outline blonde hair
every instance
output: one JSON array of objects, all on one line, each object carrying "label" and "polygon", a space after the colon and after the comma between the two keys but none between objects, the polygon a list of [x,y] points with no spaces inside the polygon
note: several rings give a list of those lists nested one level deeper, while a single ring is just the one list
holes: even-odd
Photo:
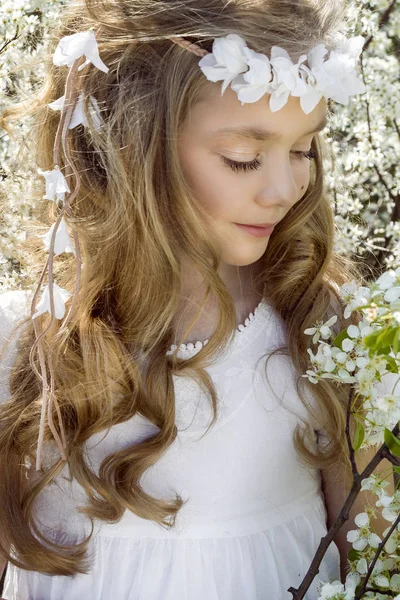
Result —
[{"label": "blonde hair", "polygon": [[[89,68],[82,77],[86,108],[90,94],[97,99],[105,125],[103,129],[77,127],[70,131],[68,144],[82,183],[67,221],[79,237],[84,265],[78,302],[64,331],[55,322],[44,337],[47,349],[56,338],[52,353],[56,397],[66,431],[70,474],[87,492],[87,505],[80,510],[89,517],[116,523],[127,508],[141,517],[172,527],[183,502],[180,496],[171,502],[147,495],[138,484],[142,474],[166,452],[177,436],[173,374],[188,374],[198,379],[211,398],[215,424],[218,414],[216,391],[204,367],[223,349],[237,328],[233,301],[218,273],[219,255],[205,224],[201,207],[184,178],[178,158],[177,139],[192,106],[198,99],[205,81],[196,56],[167,39],[181,35],[211,52],[213,39],[231,33],[241,34],[252,49],[268,54],[272,45],[284,46],[294,61],[321,41],[329,47],[333,34],[345,27],[343,3],[338,0],[189,0],[142,0],[106,1],[85,0],[84,4],[73,2],[65,8],[55,39],[96,26],[100,55],[110,69],[108,74]],[[314,454],[306,442],[311,426],[295,429],[294,444],[302,459],[316,469],[339,463],[344,469],[349,483],[351,474],[345,430],[349,388],[324,380],[316,387],[301,377],[309,367],[307,327],[330,317],[334,303],[340,308],[339,286],[352,279],[363,279],[355,263],[333,252],[334,222],[331,205],[325,192],[323,171],[324,145],[317,135],[312,146],[317,155],[306,193],[274,231],[264,257],[260,281],[268,292],[268,299],[287,326],[288,346],[278,350],[289,354],[298,375],[297,388],[304,404],[313,411],[302,395],[306,387],[316,396],[320,410],[313,414],[332,442],[323,453]],[[36,527],[32,507],[35,499],[64,466],[62,459],[37,474],[35,485],[29,485],[24,465],[26,456],[34,462],[34,447],[38,434],[41,406],[41,383],[32,367],[37,365],[29,355],[35,339],[31,319],[26,318],[10,380],[11,400],[0,406],[0,507],[0,554],[18,567],[60,576],[87,572],[87,539],[71,548],[49,542]],[[166,353],[173,340],[172,320],[178,309],[180,294],[180,256],[184,251],[207,283],[207,295],[215,294],[220,306],[218,327],[208,343],[198,355],[184,361]],[[15,106],[3,112],[2,125],[27,113],[36,116],[32,136],[37,164],[44,169],[53,169],[53,145],[59,117],[47,105],[64,94],[66,72],[50,63],[54,47],[47,58],[47,81],[29,106]],[[97,478],[83,458],[83,443],[94,434],[131,418],[139,412],[161,429],[155,436],[104,459]],[[72,290],[75,279],[74,261],[69,256],[56,265],[57,285]],[[44,225],[55,220],[56,204],[41,203],[37,217]],[[42,248],[30,239],[27,249],[36,255],[39,274],[46,257]],[[353,315],[347,324],[340,317],[336,331],[359,318]],[[50,317],[45,315],[40,322],[44,331]],[[143,371],[141,357],[147,358],[147,371]],[[52,439],[47,426],[44,439]]]}]

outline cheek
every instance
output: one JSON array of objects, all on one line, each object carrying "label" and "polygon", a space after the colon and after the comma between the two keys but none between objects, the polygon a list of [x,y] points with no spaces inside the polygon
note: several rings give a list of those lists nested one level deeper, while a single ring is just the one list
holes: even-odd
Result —
[{"label": "cheek", "polygon": [[310,181],[311,175],[311,167],[310,162],[306,161],[304,164],[300,163],[298,167],[295,167],[294,172],[294,176],[297,186],[298,184],[299,189],[304,185],[304,191],[308,186]]},{"label": "cheek", "polygon": [[229,170],[221,164],[218,164],[218,159],[214,156],[208,156],[203,154],[200,158],[190,154],[182,158],[182,164],[186,178],[197,199],[205,209],[208,214],[213,217],[228,215],[235,210],[235,206],[240,202],[240,198],[243,198],[238,180],[240,178],[235,179],[234,174],[230,175]]}]

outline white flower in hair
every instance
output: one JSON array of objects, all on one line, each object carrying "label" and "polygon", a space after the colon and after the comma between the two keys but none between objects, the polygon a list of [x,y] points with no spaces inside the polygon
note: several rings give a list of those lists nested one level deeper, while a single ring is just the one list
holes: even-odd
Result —
[{"label": "white flower in hair", "polygon": [[[53,281],[53,291],[55,314],[56,319],[62,319],[65,314],[65,305],[66,301],[70,298],[72,294],[65,289],[61,288]],[[48,312],[51,314],[50,305],[49,287],[50,286],[46,285],[44,291],[40,300],[37,305],[37,311],[32,318],[35,318],[41,314]]]},{"label": "white flower in hair", "polygon": [[328,60],[324,60],[327,50],[323,44],[320,44],[308,53],[308,62],[316,81],[316,88],[321,95],[330,98],[339,103],[347,105],[349,101],[349,97],[353,95],[365,93],[366,88],[363,82],[359,79],[355,70],[355,65],[365,42],[364,38],[360,36],[348,39],[341,35],[338,50],[332,50]]},{"label": "white flower in hair", "polygon": [[[62,219],[56,233],[55,241],[54,246],[54,254],[59,255],[63,253],[63,252],[72,253],[75,255],[75,251],[73,247],[72,242],[69,235],[66,224],[64,219]],[[55,222],[46,234],[38,236],[44,240],[45,247],[48,252],[50,248],[51,239],[55,225]]]},{"label": "white flower in hair", "polygon": [[279,84],[283,83],[293,96],[301,97],[306,91],[306,84],[301,77],[301,73],[303,64],[307,59],[306,55],[301,55],[296,64],[292,61],[287,51],[282,48],[274,45],[271,50],[271,57],[270,62],[274,69],[276,76],[276,83]]},{"label": "white flower in hair", "polygon": [[243,53],[244,48],[246,48],[246,42],[242,37],[236,34],[230,34],[224,38],[216,38],[213,43],[213,52],[202,58],[199,62],[202,71],[209,81],[215,82],[223,80],[222,91],[222,96],[230,83],[240,74],[248,70],[248,66]]},{"label": "white flower in hair", "polygon": [[237,93],[239,99],[243,104],[257,102],[263,96],[271,90],[271,82],[273,74],[270,62],[267,56],[263,55],[245,47],[243,53],[246,59],[249,69],[246,73],[237,76],[230,87]]},{"label": "white flower in hair", "polygon": [[365,39],[361,36],[357,36],[349,38],[345,38],[347,37],[341,33],[337,33],[335,37],[335,50],[340,53],[348,54],[353,60],[354,67],[356,62],[360,56],[365,43]]},{"label": "white flower in hair", "polygon": [[[83,108],[84,97],[82,92],[80,94],[77,103],[73,112],[69,126],[70,130],[81,124],[88,128],[88,123]],[[92,116],[94,126],[97,131],[99,131],[102,124],[102,120],[100,116],[100,110],[96,99],[92,96],[90,96],[89,110]],[[53,110],[62,110],[65,102],[65,95],[55,101],[47,105]]]},{"label": "white flower in hair", "polygon": [[37,172],[45,177],[46,181],[46,192],[43,198],[49,200],[53,200],[57,201],[60,200],[64,201],[65,196],[65,192],[70,192],[70,189],[66,180],[60,169],[56,168],[54,170],[43,171],[39,168]]},{"label": "white flower in hair", "polygon": [[84,32],[80,32],[61,38],[55,51],[53,57],[53,63],[57,66],[67,66],[71,67],[78,58],[85,56],[86,60],[79,68],[79,71],[84,68],[87,64],[91,63],[97,68],[106,73],[110,70],[100,58],[95,34],[93,30]]},{"label": "white flower in hair", "polygon": [[324,91],[324,95],[339,103],[346,105],[348,104],[350,96],[367,92],[363,82],[357,76],[354,70],[354,60],[347,55],[332,51],[329,59],[325,64],[325,70],[331,74],[335,81],[328,87]]},{"label": "white flower in hair", "polygon": [[[348,105],[349,97],[366,92],[366,87],[357,76],[355,66],[365,41],[362,36],[347,38],[341,34],[337,34],[335,50],[331,51],[328,60],[324,58],[328,51],[323,44],[319,44],[306,55],[302,55],[296,63],[292,61],[287,51],[277,46],[272,46],[270,59],[266,56],[255,52],[248,48],[244,39],[234,33],[214,40],[212,53],[208,54],[199,61],[199,65],[208,80],[215,82],[223,80],[222,95],[230,83],[242,104],[256,102],[266,93],[270,93],[270,108],[273,113],[279,110],[287,103],[289,96],[299,97],[302,110],[308,115],[315,108],[323,96]],[[308,59],[308,65],[304,64]]]}]

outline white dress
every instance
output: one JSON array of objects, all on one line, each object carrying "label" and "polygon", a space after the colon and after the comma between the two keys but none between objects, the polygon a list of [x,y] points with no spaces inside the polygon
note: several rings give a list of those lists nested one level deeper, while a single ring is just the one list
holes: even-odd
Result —
[{"label": "white dress", "polygon": [[[143,519],[127,510],[118,524],[96,523],[95,534],[90,543],[91,571],[74,577],[54,576],[20,570],[9,563],[3,596],[7,600],[284,600],[293,598],[287,589],[300,584],[327,529],[327,515],[322,493],[320,471],[304,467],[298,459],[291,439],[299,414],[307,419],[312,418],[294,391],[294,367],[288,357],[276,356],[269,361],[267,381],[261,355],[285,343],[285,326],[281,319],[265,300],[236,332],[224,356],[208,369],[218,393],[220,415],[217,423],[201,438],[212,416],[210,403],[193,380],[175,376],[177,438],[162,458],[141,479],[142,488],[154,497],[173,499],[176,491],[188,501],[178,514],[175,528],[170,531],[154,522]],[[67,482],[67,468],[43,494],[34,509],[44,531],[59,541],[77,541],[90,531],[90,522],[73,508],[84,503],[84,492],[76,482]],[[127,447],[158,429],[140,414],[130,420],[92,437],[86,444],[87,457],[96,471],[103,458],[116,449]],[[0,295],[0,330],[5,338],[14,319],[28,313],[25,291],[10,291]],[[332,542],[305,600],[318,599],[319,580],[330,581],[340,578],[339,550]],[[2,364],[2,400],[7,401],[7,372],[15,346],[11,345],[7,360]],[[181,346],[179,356],[183,358],[194,355],[203,344]],[[314,444],[319,443],[316,430]]]}]

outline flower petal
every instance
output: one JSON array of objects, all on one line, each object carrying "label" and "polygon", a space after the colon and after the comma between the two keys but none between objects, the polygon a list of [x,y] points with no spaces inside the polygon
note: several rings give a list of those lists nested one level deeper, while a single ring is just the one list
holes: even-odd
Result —
[{"label": "flower petal", "polygon": [[362,512],[362,513],[357,514],[354,520],[357,526],[360,527],[364,527],[369,525],[369,517],[367,513],[366,512]]}]

